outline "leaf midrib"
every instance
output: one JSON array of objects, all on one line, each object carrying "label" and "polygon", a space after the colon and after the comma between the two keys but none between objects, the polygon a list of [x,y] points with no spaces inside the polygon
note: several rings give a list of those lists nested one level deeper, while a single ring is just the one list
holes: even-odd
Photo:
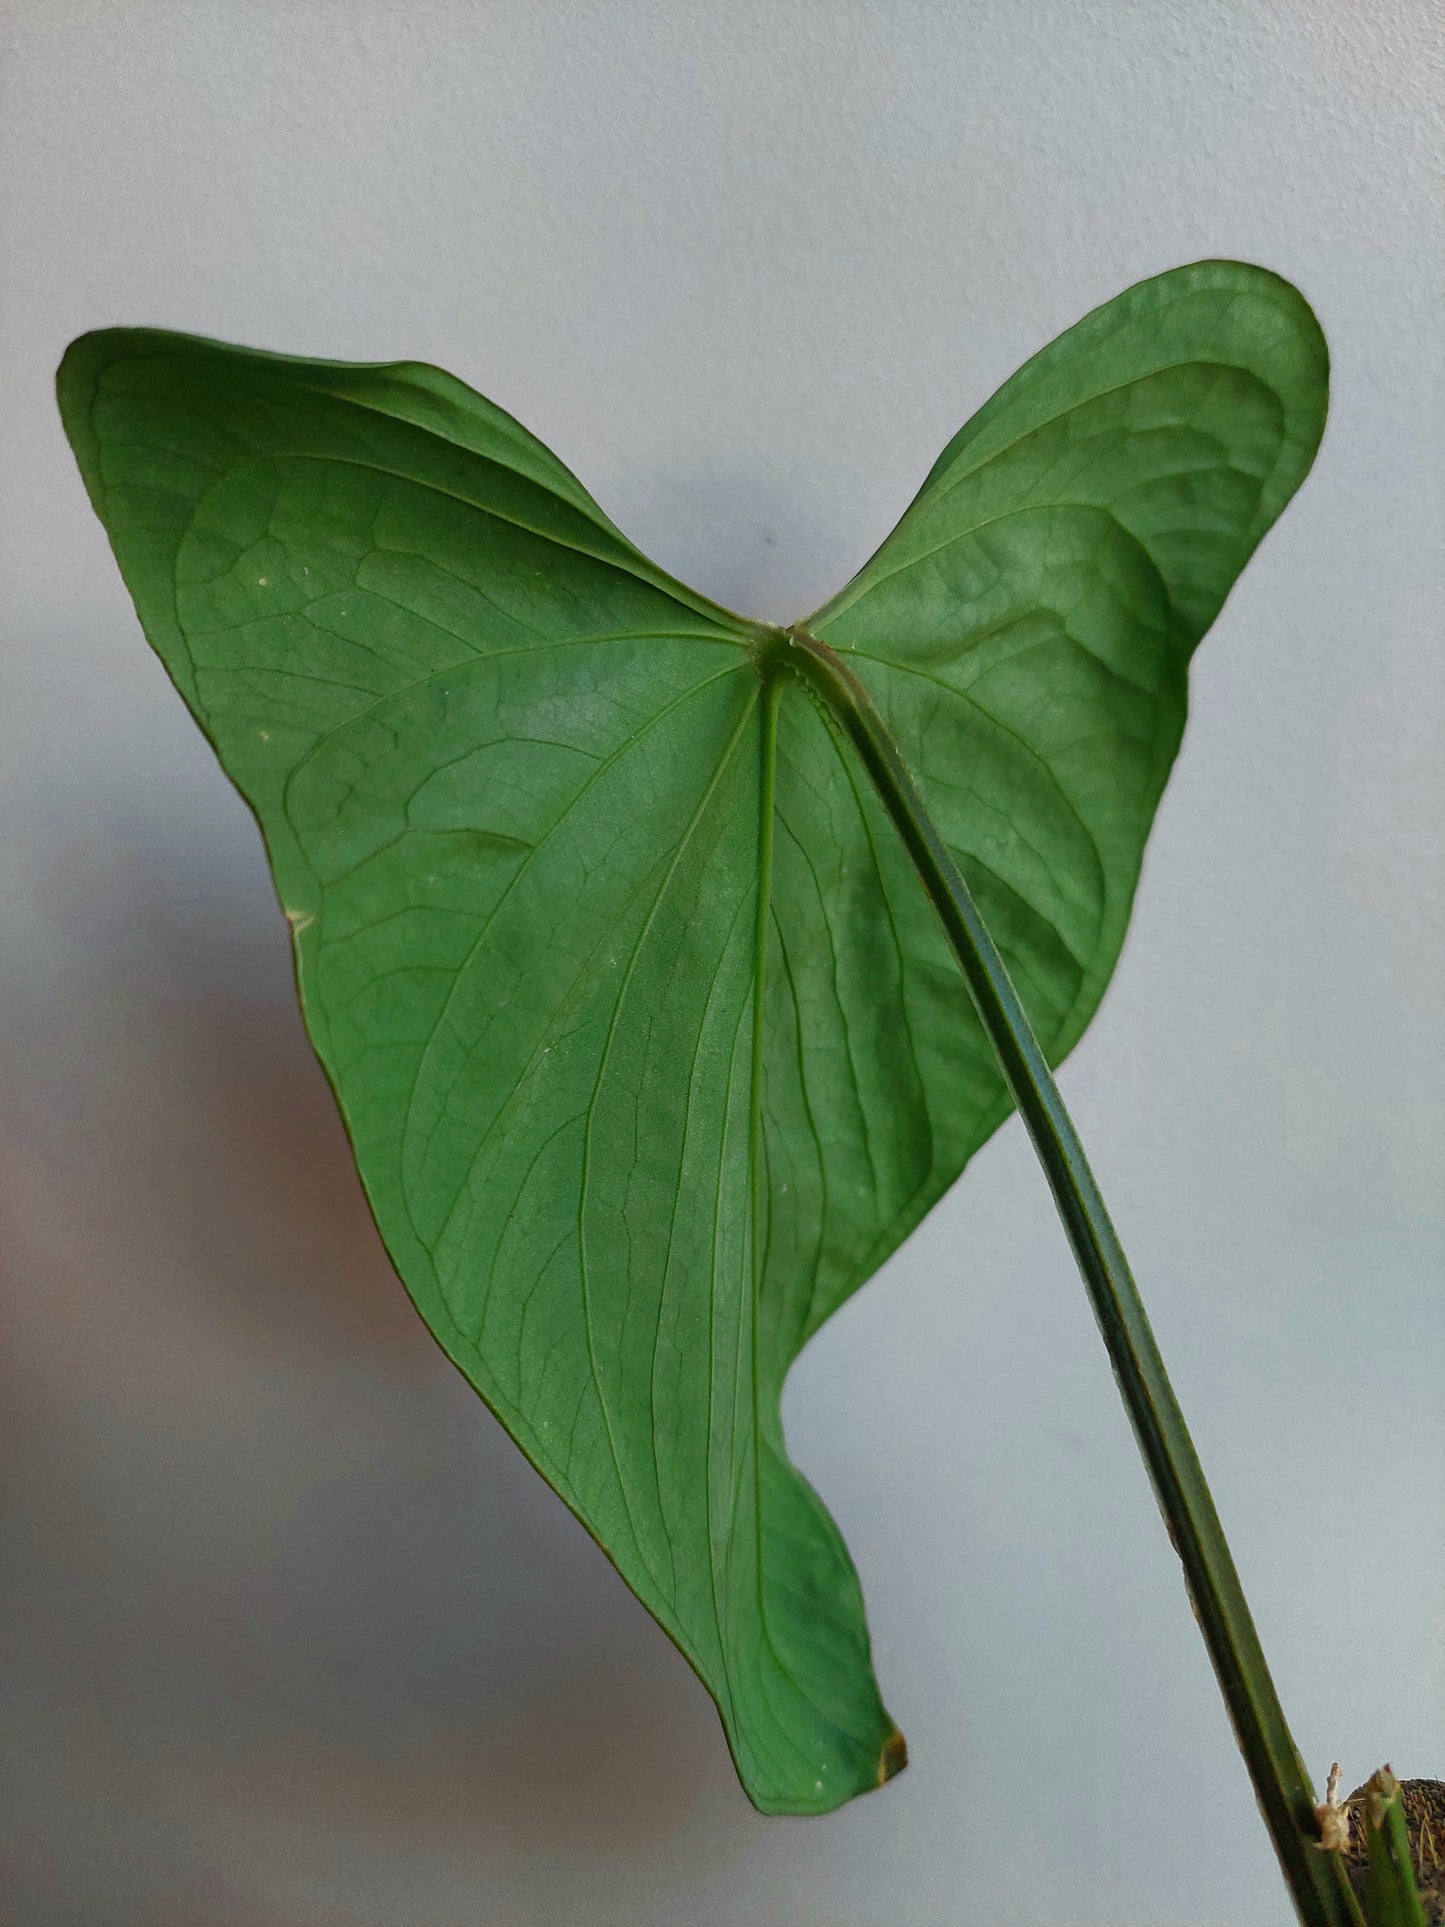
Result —
[{"label": "leaf midrib", "polygon": [[[754,715],[758,700],[756,692],[747,704],[682,835],[678,840],[665,874],[632,949],[626,970],[615,999],[588,1106],[577,1217],[580,1276],[588,1359],[621,1497],[641,1563],[659,1592],[663,1591],[638,1531],[622,1470],[609,1408],[597,1367],[588,1276],[586,1222],[592,1139],[596,1107],[623,1004],[644,945],[680,863],[721,782]],[[755,1077],[749,1105],[756,1105],[757,1082]]]},{"label": "leaf midrib", "polygon": [[[687,687],[655,713],[611,754],[600,761],[531,849],[492,907],[474,941],[456,967],[453,984],[418,1051],[417,1071],[413,1080],[400,1137],[403,1147],[409,1145],[417,1090],[427,1058],[459,992],[463,976],[527,871],[598,781],[636,748],[662,721],[711,686],[739,673],[741,665],[734,664]],[[599,947],[595,946],[567,992],[569,1001]],[[424,1249],[429,1247],[411,1216],[410,1200],[407,1195],[408,1220]],[[523,1078],[535,1067],[540,1044],[522,1074]],[[599,946],[610,933],[611,925],[598,938]],[[486,1136],[490,1137],[497,1126],[495,1119]],[[499,1120],[505,1105],[498,1110]],[[548,1027],[549,1036],[555,1024]]]}]

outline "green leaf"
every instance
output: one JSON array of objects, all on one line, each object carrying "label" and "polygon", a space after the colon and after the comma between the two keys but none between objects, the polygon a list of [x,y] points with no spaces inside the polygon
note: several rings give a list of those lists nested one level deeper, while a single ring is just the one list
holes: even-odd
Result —
[{"label": "green leaf", "polygon": [[[903,1743],[874,1685],[858,1579],[831,1519],[787,1459],[778,1411],[783,1378],[804,1342],[901,1242],[1009,1111],[1007,1089],[927,896],[852,750],[794,672],[786,636],[715,608],[638,555],[555,458],[506,415],[439,370],[303,362],[152,331],[107,331],[74,344],[59,375],[65,425],[150,639],[260,822],[293,935],[301,1000],[390,1255],[437,1339],[688,1657],[717,1702],[744,1787],[766,1812],[823,1812],[898,1770]],[[1261,269],[1205,262],[1130,289],[1033,360],[961,431],[873,562],[807,626],[847,659],[893,730],[1055,1063],[1087,1025],[1118,955],[1149,824],[1182,730],[1188,656],[1256,543],[1308,469],[1324,420],[1325,347],[1301,296]]]}]

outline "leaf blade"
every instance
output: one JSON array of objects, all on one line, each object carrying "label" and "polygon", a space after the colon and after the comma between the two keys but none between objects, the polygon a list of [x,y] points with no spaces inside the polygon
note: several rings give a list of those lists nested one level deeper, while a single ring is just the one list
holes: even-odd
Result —
[{"label": "leaf blade", "polygon": [[[337,1094],[382,1237],[433,1333],[682,1649],[714,1696],[748,1795],[767,1812],[822,1812],[898,1770],[903,1744],[877,1693],[857,1576],[830,1518],[788,1460],[779,1417],[782,1380],[801,1345],[902,1240],[1009,1110],[1006,1089],[933,915],[875,797],[779,660],[781,634],[718,609],[646,562],[551,453],[493,405],[431,368],[305,363],[147,331],[113,331],[75,344],[59,379],[66,426],[150,638],[259,820],[293,933],[306,1024]],[[1083,1029],[1117,955],[1147,828],[1183,722],[1178,611],[1144,595],[1127,545],[1102,573],[1076,522],[1012,514],[1028,538],[992,558],[1011,595],[1003,629],[975,595],[968,634],[920,639],[901,618],[989,451],[995,502],[1039,483],[1039,434],[1001,406],[1027,369],[949,445],[932,496],[824,615],[911,746],[925,784],[1057,1058]],[[1043,592],[1092,568],[1094,660],[1060,648]],[[1070,720],[1106,722],[1084,796],[1071,763]],[[965,657],[976,688],[934,691]]]}]

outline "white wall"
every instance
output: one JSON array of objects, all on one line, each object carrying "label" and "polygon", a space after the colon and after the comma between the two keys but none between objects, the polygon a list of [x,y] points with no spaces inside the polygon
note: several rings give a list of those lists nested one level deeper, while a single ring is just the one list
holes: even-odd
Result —
[{"label": "white wall", "polygon": [[5,1874],[16,1927],[542,1927],[546,1923],[1268,1927],[1289,1912],[1066,1250],[1016,1124],[806,1357],[789,1391],[790,1436],[858,1555],[884,1685],[914,1754],[903,1780],[823,1822],[760,1821],[738,1794],[711,1710],[686,1667],[432,1349],[380,1255],[291,999],[286,945],[253,828],[145,647],[61,438],[49,380],[66,341],[98,324],[146,322],[322,356],[431,358],[500,400],[557,449],[640,545],[713,596],[785,620],[819,601],[873,548],[959,421],[1037,345],[1137,277],[1210,253],[1259,261],[1297,280],[1319,311],[1335,357],[1334,412],[1317,470],[1245,576],[1197,661],[1191,733],[1162,811],[1116,987],[1064,1080],[1152,1307],[1311,1769],[1445,1771],[1445,1328],[1442,553],[1438,23],[1427,0],[975,0],[974,5],[406,0],[9,0],[0,149],[3,639],[3,1197],[8,1430]]}]

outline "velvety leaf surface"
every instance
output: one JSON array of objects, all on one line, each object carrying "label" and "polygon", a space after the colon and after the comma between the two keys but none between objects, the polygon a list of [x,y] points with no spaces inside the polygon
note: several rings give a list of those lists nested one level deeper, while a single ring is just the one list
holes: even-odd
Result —
[{"label": "velvety leaf surface", "polygon": [[[293,936],[304,1017],[342,1108],[373,1211],[400,1274],[438,1340],[688,1657],[716,1700],[747,1792],[765,1811],[821,1812],[890,1775],[904,1752],[875,1687],[858,1581],[835,1527],[786,1457],[778,1412],[783,1377],[804,1341],[892,1252],[1008,1111],[1005,1090],[925,897],[860,767],[789,670],[786,637],[714,607],[640,557],[554,457],[502,412],[435,368],[308,363],[159,332],[109,330],[74,344],[59,376],[64,422],[151,641],[260,822]],[[1187,658],[1255,544],[1306,472],[1324,420],[1325,348],[1302,298],[1260,269],[1205,262],[1131,289],[1029,363],[955,439],[874,561],[807,626],[853,665],[893,727],[1055,1060],[1081,1035],[1118,955],[1149,823],[1183,728]]]}]

